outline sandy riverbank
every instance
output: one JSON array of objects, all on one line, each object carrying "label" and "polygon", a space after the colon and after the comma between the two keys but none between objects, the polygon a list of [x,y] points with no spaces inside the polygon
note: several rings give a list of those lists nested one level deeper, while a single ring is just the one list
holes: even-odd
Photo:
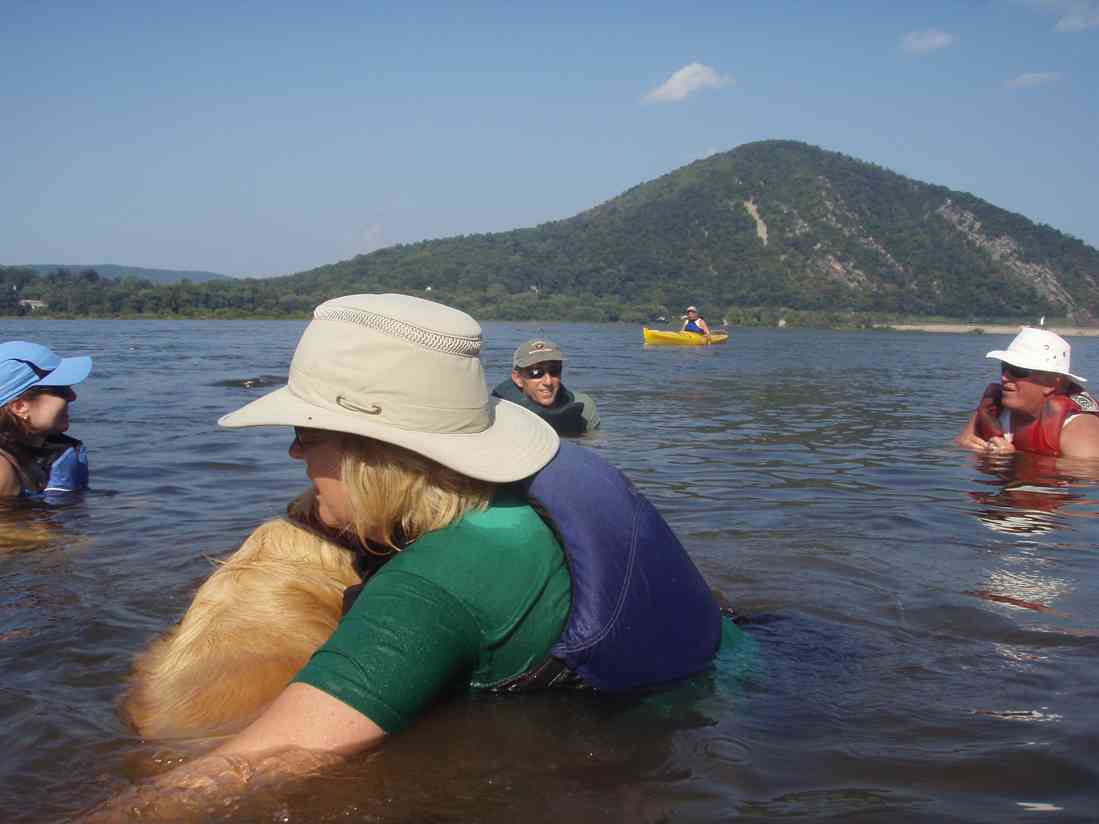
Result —
[{"label": "sandy riverbank", "polygon": [[[932,332],[943,333],[981,333],[991,335],[1014,335],[1020,330],[1020,325],[945,324],[929,323],[927,324],[881,324],[882,328],[888,328],[898,331]],[[1050,330],[1064,337],[1081,336],[1099,336],[1099,328],[1085,327],[1068,327],[1048,326]]]}]

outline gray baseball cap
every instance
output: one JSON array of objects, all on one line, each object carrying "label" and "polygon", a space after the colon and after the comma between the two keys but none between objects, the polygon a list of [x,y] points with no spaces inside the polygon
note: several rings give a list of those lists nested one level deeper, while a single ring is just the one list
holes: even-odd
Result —
[{"label": "gray baseball cap", "polygon": [[560,347],[551,340],[544,338],[536,338],[524,342],[516,350],[513,356],[513,368],[525,368],[541,362],[563,361],[563,356]]}]

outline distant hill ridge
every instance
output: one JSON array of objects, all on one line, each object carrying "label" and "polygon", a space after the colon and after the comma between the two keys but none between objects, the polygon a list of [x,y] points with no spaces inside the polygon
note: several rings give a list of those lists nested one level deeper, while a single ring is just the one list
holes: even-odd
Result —
[{"label": "distant hill ridge", "polygon": [[501,296],[521,293],[613,297],[635,304],[779,305],[796,308],[869,310],[955,317],[1060,314],[1088,323],[1099,317],[1099,251],[1075,238],[965,193],[907,178],[876,165],[796,141],[768,140],[749,144],[692,163],[570,218],[515,231],[454,237],[395,246],[270,281],[314,293],[435,289],[486,291]]},{"label": "distant hill ridge", "polygon": [[71,264],[24,264],[17,268],[31,269],[42,274],[48,274],[63,269],[72,273],[78,273],[90,269],[95,270],[101,277],[119,280],[127,278],[142,279],[155,283],[176,283],[186,279],[195,283],[216,280],[231,280],[230,276],[213,272],[189,270],[174,270],[110,264],[75,265]]},{"label": "distant hill ridge", "polygon": [[54,266],[34,266],[48,273],[38,278],[0,266],[1,310],[24,299],[44,302],[51,312],[91,316],[279,317],[307,315],[322,300],[345,293],[395,291],[422,295],[458,306],[481,319],[643,320],[676,315],[687,304],[701,305],[715,320],[723,316],[756,322],[797,309],[809,315],[850,312],[961,319],[1035,319],[1045,315],[1093,325],[1099,317],[1099,252],[1078,239],[965,193],[911,179],[870,163],[797,141],[770,140],[746,144],[692,163],[567,219],[511,231],[452,237],[390,247],[292,275],[259,279],[230,279],[211,273],[95,265],[101,277],[160,279],[164,286],[145,287],[121,280],[99,289],[80,277],[49,278]]}]

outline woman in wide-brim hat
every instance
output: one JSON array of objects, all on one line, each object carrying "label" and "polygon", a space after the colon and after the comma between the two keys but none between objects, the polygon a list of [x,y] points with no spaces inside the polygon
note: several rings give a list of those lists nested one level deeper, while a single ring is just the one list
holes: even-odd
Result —
[{"label": "woman in wide-brim hat", "polygon": [[[532,476],[555,456],[560,442],[551,426],[523,408],[489,396],[480,359],[481,327],[464,312],[416,298],[397,295],[356,295],[330,300],[317,308],[294,353],[287,385],[220,419],[225,427],[280,425],[295,427],[289,455],[303,462],[312,486],[297,517],[329,538],[361,551],[369,580],[327,641],[255,721],[217,751],[222,754],[249,753],[286,746],[338,752],[361,750],[413,722],[429,705],[454,689],[499,687],[545,659],[569,618],[571,583],[563,549],[543,519],[508,483]],[[165,686],[154,660],[146,670],[142,701],[155,702]],[[218,594],[204,585],[181,627],[189,633],[188,619]],[[215,678],[187,676],[196,696]]]},{"label": "woman in wide-brim hat", "polygon": [[[220,419],[224,427],[292,425],[291,457],[303,461],[313,488],[292,506],[288,521],[265,524],[203,585],[180,625],[140,658],[125,712],[142,735],[193,734],[202,722],[222,733],[243,715],[258,717],[213,753],[132,792],[121,804],[157,812],[161,793],[197,789],[205,798],[238,791],[257,775],[276,781],[372,746],[410,724],[441,697],[468,690],[522,691],[560,685],[619,691],[669,682],[707,669],[719,648],[739,635],[666,522],[621,473],[593,452],[561,444],[552,426],[520,406],[489,396],[479,358],[480,326],[463,312],[415,298],[393,295],[356,295],[330,300],[317,308],[295,351],[287,385]],[[277,686],[268,701],[256,684]],[[357,553],[354,570],[341,550]]]},{"label": "woman in wide-brim hat", "polygon": [[92,358],[85,356],[62,358],[40,344],[24,341],[0,342],[0,497],[24,496],[29,497],[80,490],[87,486],[88,473],[86,451],[81,442],[64,434],[69,427],[69,406],[77,397],[72,387],[86,379],[92,369]]}]

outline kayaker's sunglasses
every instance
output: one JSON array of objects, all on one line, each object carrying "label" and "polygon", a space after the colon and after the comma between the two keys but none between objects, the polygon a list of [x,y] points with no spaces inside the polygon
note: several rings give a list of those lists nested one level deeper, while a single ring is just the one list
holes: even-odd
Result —
[{"label": "kayaker's sunglasses", "polygon": [[537,380],[543,378],[547,373],[552,377],[560,377],[562,370],[562,364],[559,362],[553,362],[544,366],[540,365],[525,368],[521,371],[525,378],[533,380]]},{"label": "kayaker's sunglasses", "polygon": [[1005,362],[1001,362],[1001,373],[1006,375],[1014,379],[1023,379],[1031,377],[1035,370],[1021,368]]}]

